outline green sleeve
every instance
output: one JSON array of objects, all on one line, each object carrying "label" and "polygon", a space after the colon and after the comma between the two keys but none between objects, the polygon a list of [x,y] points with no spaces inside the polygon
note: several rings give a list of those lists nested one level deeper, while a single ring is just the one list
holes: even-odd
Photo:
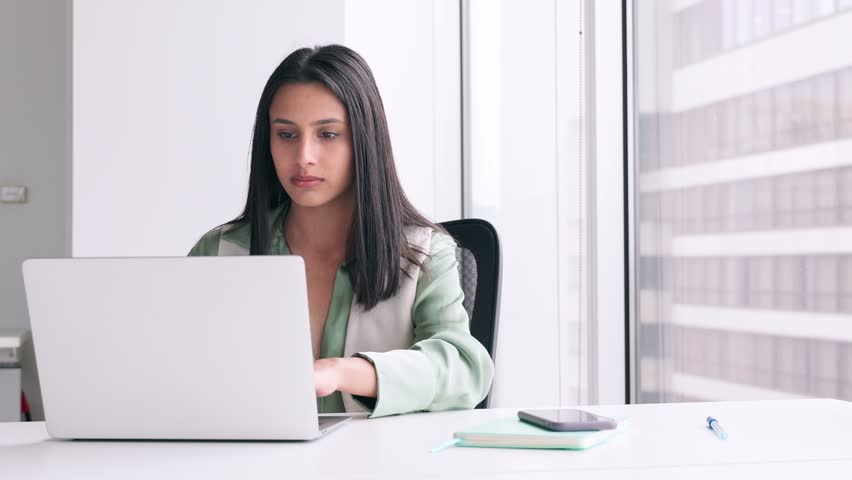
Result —
[{"label": "green sleeve", "polygon": [[424,262],[425,272],[420,271],[412,313],[414,328],[414,344],[410,349],[376,353],[372,352],[357,354],[372,362],[376,370],[378,383],[378,395],[370,418],[422,410],[434,411],[473,408],[486,396],[490,388],[494,371],[493,363],[487,351],[470,333],[468,315],[462,304],[464,296],[460,283],[455,253],[456,243],[448,235],[436,232],[432,237],[429,258]]},{"label": "green sleeve", "polygon": [[218,251],[221,234],[221,227],[212,230],[204,235],[192,248],[187,256],[218,256]]}]

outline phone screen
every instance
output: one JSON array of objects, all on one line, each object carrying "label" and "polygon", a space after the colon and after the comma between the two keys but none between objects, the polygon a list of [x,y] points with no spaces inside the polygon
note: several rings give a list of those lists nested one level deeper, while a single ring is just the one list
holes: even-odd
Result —
[{"label": "phone screen", "polygon": [[554,409],[552,410],[530,410],[529,413],[552,422],[561,423],[585,423],[596,422],[602,420],[610,420],[607,418],[598,416],[591,413],[575,409]]}]

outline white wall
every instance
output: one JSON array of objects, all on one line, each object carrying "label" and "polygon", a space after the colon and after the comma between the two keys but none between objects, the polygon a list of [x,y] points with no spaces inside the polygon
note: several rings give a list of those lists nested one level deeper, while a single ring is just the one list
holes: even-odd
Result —
[{"label": "white wall", "polygon": [[248,174],[251,129],[258,98],[266,79],[279,61],[297,47],[340,42],[360,51],[373,69],[386,106],[393,145],[402,182],[414,204],[430,216],[443,220],[461,216],[458,80],[458,10],[450,0],[420,0],[401,6],[389,0],[370,0],[354,4],[336,0],[313,2],[266,0],[247,2],[191,0],[181,1],[116,2],[109,0],[77,0],[74,5],[74,77],[73,256],[183,255],[205,231],[236,216],[243,206]]},{"label": "white wall", "polygon": [[247,184],[251,133],[257,100],[270,73],[286,55],[297,47],[344,41],[342,0],[305,2],[270,0],[247,2],[197,0],[132,2],[107,0],[78,0],[74,2],[73,153],[73,256],[184,255],[203,232],[238,215],[242,207]]},{"label": "white wall", "polygon": [[416,207],[437,221],[461,218],[461,117],[460,84],[460,9],[458,0],[359,0],[345,4],[345,43],[365,57],[373,71],[385,105],[397,165],[403,188]]}]

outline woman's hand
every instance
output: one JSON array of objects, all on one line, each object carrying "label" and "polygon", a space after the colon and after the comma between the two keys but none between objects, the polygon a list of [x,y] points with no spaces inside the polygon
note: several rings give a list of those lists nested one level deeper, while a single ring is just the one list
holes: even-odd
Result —
[{"label": "woman's hand", "polygon": [[314,361],[315,385],[317,397],[325,397],[339,390],[351,394],[375,398],[377,394],[377,381],[375,368],[368,360],[358,357],[336,358],[319,359]]},{"label": "woman's hand", "polygon": [[326,359],[319,359],[314,361],[315,384],[316,394],[317,397],[324,397],[333,393],[339,389],[342,382],[342,371],[339,358],[330,358]]}]

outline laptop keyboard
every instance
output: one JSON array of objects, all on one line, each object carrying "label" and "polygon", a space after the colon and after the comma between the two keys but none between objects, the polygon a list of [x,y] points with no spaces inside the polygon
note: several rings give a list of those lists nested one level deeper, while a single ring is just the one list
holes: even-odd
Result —
[{"label": "laptop keyboard", "polygon": [[344,419],[340,417],[330,417],[322,416],[318,418],[319,429],[321,430],[336,423],[337,423]]}]

